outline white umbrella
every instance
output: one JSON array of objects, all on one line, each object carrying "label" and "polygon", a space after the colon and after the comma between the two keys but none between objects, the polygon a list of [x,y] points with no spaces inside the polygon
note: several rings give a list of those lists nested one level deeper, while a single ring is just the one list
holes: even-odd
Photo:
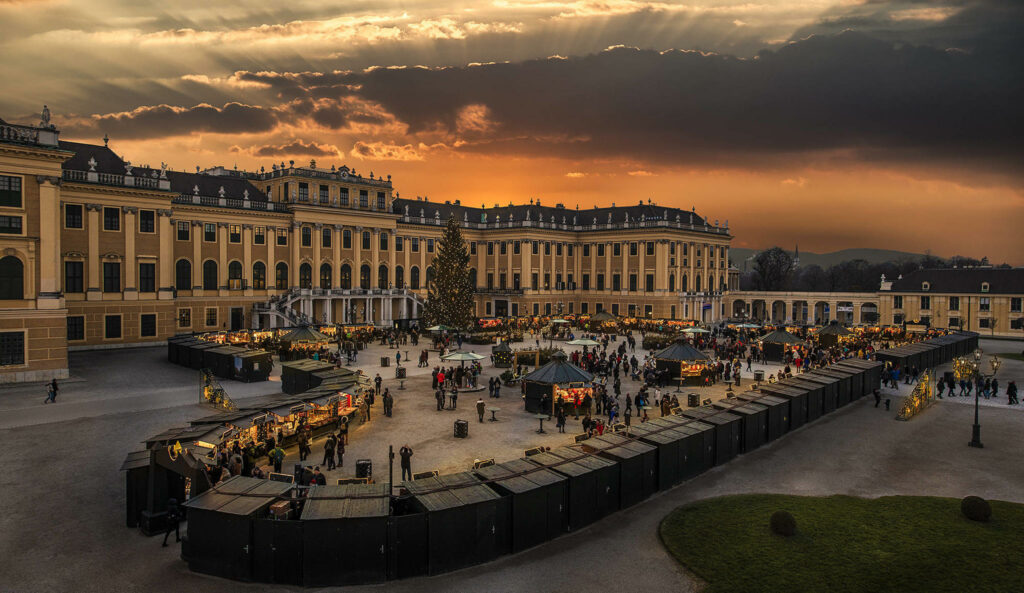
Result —
[{"label": "white umbrella", "polygon": [[596,346],[601,345],[601,343],[591,339],[587,338],[579,338],[567,342],[568,345],[581,346]]},{"label": "white umbrella", "polygon": [[484,356],[471,352],[461,351],[457,351],[441,357],[442,360],[453,361],[473,361],[485,358]]},{"label": "white umbrella", "polygon": [[682,331],[685,333],[696,334],[700,333],[703,334],[711,333],[710,331],[700,328],[688,328]]},{"label": "white umbrella", "polygon": [[572,323],[568,320],[562,319],[553,319],[549,322],[555,324],[563,324]]}]

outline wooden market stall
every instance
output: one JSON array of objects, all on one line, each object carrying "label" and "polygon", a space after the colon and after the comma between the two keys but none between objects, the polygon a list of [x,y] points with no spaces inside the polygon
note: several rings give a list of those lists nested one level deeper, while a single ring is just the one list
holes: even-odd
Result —
[{"label": "wooden market stall", "polygon": [[[523,377],[522,388],[526,411],[531,413],[550,412],[554,410],[554,406],[560,403],[567,403],[571,405],[582,405],[593,398],[592,375],[581,368],[569,362],[564,352],[558,351],[553,354],[550,362]],[[541,404],[546,398],[548,405]]]},{"label": "wooden market stall", "polygon": [[657,369],[667,371],[670,379],[680,385],[695,386],[704,385],[706,376],[711,372],[712,359],[685,341],[685,337],[654,354]]}]

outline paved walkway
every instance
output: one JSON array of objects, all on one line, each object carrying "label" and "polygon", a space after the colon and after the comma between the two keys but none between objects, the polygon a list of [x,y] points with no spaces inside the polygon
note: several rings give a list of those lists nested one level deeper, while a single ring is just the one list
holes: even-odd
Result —
[{"label": "paved walkway", "polygon": [[[974,413],[970,407],[943,401],[909,422],[897,422],[867,398],[773,443],[587,528],[523,553],[447,575],[388,583],[387,591],[534,592],[596,590],[694,591],[694,584],[662,549],[655,530],[662,516],[678,505],[710,496],[754,492],[858,495],[921,494],[960,497],[968,494],[1024,502],[1024,465],[1018,460],[1024,415],[1008,409],[982,410],[984,450],[967,448]],[[67,399],[56,406],[43,406],[31,387],[0,390],[0,417],[17,416],[19,420],[0,427],[7,471],[0,473],[0,485],[9,509],[0,515],[0,591],[219,591],[285,590],[279,587],[237,583],[190,573],[174,547],[160,548],[160,541],[124,527],[124,482],[118,468],[126,453],[136,449],[141,438],[209,412],[199,404],[196,373],[157,360],[162,354],[152,350],[75,354],[76,362],[92,361],[94,369],[72,369],[86,381],[67,385]],[[364,454],[374,459],[378,476],[388,440],[417,435],[417,469],[463,468],[479,451],[499,459],[515,457],[539,435],[529,432],[536,419],[518,424],[513,412],[507,424],[471,423],[469,440],[451,438],[451,421],[459,412],[434,412],[428,394],[400,396],[395,418],[372,423],[353,438],[347,461]],[[72,405],[93,411],[108,406],[113,411],[63,419]],[[196,381],[193,386],[152,389],[174,378]],[[138,356],[156,367],[105,362]],[[266,392],[270,384],[251,384],[252,395]],[[345,589],[349,591],[382,591],[379,586]],[[525,440],[506,436],[521,430]],[[37,408],[49,416],[31,416]]]}]

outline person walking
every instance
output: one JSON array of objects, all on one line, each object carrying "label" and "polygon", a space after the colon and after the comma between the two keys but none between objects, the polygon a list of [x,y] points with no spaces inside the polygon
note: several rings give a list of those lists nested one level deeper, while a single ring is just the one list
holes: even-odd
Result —
[{"label": "person walking", "polygon": [[1019,403],[1018,398],[1018,392],[1017,387],[1015,381],[1010,381],[1007,386],[1006,390],[1008,399],[1008,405],[1016,405]]},{"label": "person walking", "polygon": [[402,475],[402,480],[412,480],[411,463],[411,458],[413,455],[413,450],[407,444],[402,446],[399,452],[401,460],[400,463]]},{"label": "person walking", "polygon": [[478,415],[479,422],[482,423],[484,419],[485,408],[485,404],[483,398],[479,397],[476,403],[476,407]]},{"label": "person walking", "polygon": [[[374,380],[375,388],[374,395],[381,395],[382,379],[379,373],[377,373]],[[373,403],[371,399],[371,405]]]},{"label": "person walking", "polygon": [[44,400],[44,404],[55,403],[56,396],[56,392],[51,384],[47,383],[46,386],[47,392],[47,396]]},{"label": "person walking", "polygon": [[451,391],[450,398],[450,409],[455,410],[457,406],[458,393],[457,388],[453,387]]},{"label": "person walking", "polygon": [[878,390],[877,388],[873,390],[873,394],[875,401],[875,408],[878,408],[881,402],[881,395],[879,389]]},{"label": "person walking", "polygon": [[435,390],[436,410],[441,412],[444,408],[445,395],[442,389],[439,388]]},{"label": "person walking", "polygon": [[281,473],[282,468],[282,464],[285,457],[285,452],[278,444],[272,452],[271,452],[270,456],[272,460],[274,471],[276,473]]},{"label": "person walking", "polygon": [[336,467],[339,468],[343,467],[343,458],[345,451],[345,444],[344,439],[340,438],[340,434],[336,446],[337,463]]},{"label": "person walking", "polygon": [[166,520],[167,521],[164,539],[161,547],[167,547],[167,539],[172,530],[174,531],[176,538],[175,542],[177,543],[181,541],[179,530],[180,522],[180,510],[178,506],[178,501],[174,498],[170,498],[167,503]]},{"label": "person walking", "polygon": [[333,434],[329,434],[324,443],[324,459],[320,464],[326,466],[328,471],[335,469],[335,456],[336,440]]},{"label": "person walking", "polygon": [[560,405],[557,415],[556,425],[559,433],[565,433],[566,416],[564,411]]}]

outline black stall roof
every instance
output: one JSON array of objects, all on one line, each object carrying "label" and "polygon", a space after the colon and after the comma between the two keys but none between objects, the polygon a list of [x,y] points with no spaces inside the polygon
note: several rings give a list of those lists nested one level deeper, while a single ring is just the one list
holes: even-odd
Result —
[{"label": "black stall roof", "polygon": [[760,338],[759,341],[763,343],[794,344],[800,344],[804,341],[785,330],[776,330]]},{"label": "black stall roof", "polygon": [[511,352],[512,350],[507,341],[505,339],[492,348],[492,352]]},{"label": "black stall roof", "polygon": [[150,450],[143,450],[130,453],[127,455],[119,471],[124,471],[148,466],[150,461]]},{"label": "black stall roof", "polygon": [[243,516],[248,515],[286,493],[292,488],[292,484],[252,478],[241,476],[234,476],[217,486],[184,503],[185,507],[201,510],[206,510]]},{"label": "black stall roof", "polygon": [[386,484],[352,484],[348,485],[338,485],[315,486],[310,489],[301,517],[302,520],[313,520],[382,517],[388,516],[390,512],[390,501]]},{"label": "black stall roof", "polygon": [[605,322],[610,321],[618,321],[619,318],[605,310],[602,310],[589,318],[589,321]]},{"label": "black stall roof", "polygon": [[653,446],[641,442],[637,440],[626,437],[616,433],[605,433],[604,435],[592,437],[582,443],[586,446],[592,447],[597,450],[606,452],[617,457],[626,458],[632,458],[647,452],[655,450]]},{"label": "black stall roof", "polygon": [[303,326],[294,329],[280,338],[281,342],[294,343],[304,343],[329,341],[329,337],[326,335],[308,326]]},{"label": "black stall roof", "polygon": [[556,352],[549,363],[523,377],[523,381],[551,384],[562,384],[583,382],[588,383],[593,380],[593,375],[568,361],[564,352]]},{"label": "black stall roof", "polygon": [[540,469],[534,464],[522,459],[518,459],[495,465],[474,470],[484,479],[498,483],[512,492],[519,493],[532,490],[540,486],[544,486],[559,482],[565,481],[565,478],[545,469]]},{"label": "black stall roof", "polygon": [[709,356],[703,353],[682,339],[680,339],[654,355],[655,359],[679,361],[706,360],[710,360]]},{"label": "black stall roof", "polygon": [[541,465],[569,476],[580,476],[596,470],[615,465],[612,461],[589,454],[581,450],[568,447],[560,447],[547,452],[534,455],[525,460]]},{"label": "black stall roof", "polygon": [[491,489],[481,483],[479,479],[467,472],[444,475],[412,481],[403,482],[403,487],[407,490],[429,511],[438,511],[481,502],[500,499],[499,495]]},{"label": "black stall roof", "polygon": [[835,322],[831,322],[818,331],[816,335],[830,335],[843,336],[852,334],[851,331]]}]

